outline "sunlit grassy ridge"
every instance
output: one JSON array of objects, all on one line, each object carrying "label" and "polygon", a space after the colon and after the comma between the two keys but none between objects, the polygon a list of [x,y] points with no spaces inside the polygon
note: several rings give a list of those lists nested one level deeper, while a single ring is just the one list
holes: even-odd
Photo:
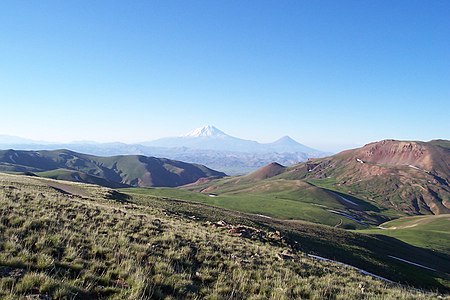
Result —
[{"label": "sunlit grassy ridge", "polygon": [[405,217],[379,225],[382,229],[377,229],[361,230],[361,232],[376,234],[381,234],[393,237],[414,245],[421,247],[437,250],[445,253],[450,254],[450,215],[446,214],[447,215],[423,216]]},{"label": "sunlit grassy ridge", "polygon": [[[145,198],[129,199],[129,203],[124,196],[96,186],[64,183],[21,176],[0,175],[0,299],[18,299],[31,294],[61,299],[69,298],[82,299],[108,298],[113,299],[268,299],[330,298],[339,299],[382,299],[386,298],[409,299],[428,299],[438,295],[389,284],[363,275],[351,268],[311,259],[302,252],[293,251],[284,239],[257,239],[239,237],[229,233],[227,228],[213,226],[203,219],[187,217],[192,213],[183,204],[162,200],[152,202]],[[240,216],[230,215],[229,223],[237,220]],[[217,211],[217,217],[226,216],[226,212]],[[202,213],[198,206],[193,206],[192,210]],[[272,233],[268,230],[261,236],[268,237]],[[205,214],[213,214],[205,207]],[[283,256],[279,253],[287,253],[287,258]],[[242,219],[245,224],[251,221]]]}]

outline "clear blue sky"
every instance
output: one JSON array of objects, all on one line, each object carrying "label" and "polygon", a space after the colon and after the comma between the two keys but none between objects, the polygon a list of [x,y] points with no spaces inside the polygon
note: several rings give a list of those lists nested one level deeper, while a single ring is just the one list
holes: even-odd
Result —
[{"label": "clear blue sky", "polygon": [[135,142],[182,134],[202,125],[211,124],[234,136],[266,142],[288,135],[305,144],[326,150],[332,150],[386,138],[425,140],[450,137],[450,1],[305,1],[146,1],[15,1],[0,2],[0,100],[1,106],[0,133],[50,141],[90,140]]}]

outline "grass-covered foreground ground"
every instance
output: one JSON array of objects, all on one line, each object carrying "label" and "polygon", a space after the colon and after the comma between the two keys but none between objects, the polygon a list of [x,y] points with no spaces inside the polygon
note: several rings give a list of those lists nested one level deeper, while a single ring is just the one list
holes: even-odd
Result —
[{"label": "grass-covered foreground ground", "polygon": [[[21,176],[0,174],[0,299],[95,299],[101,298],[120,299],[370,299],[420,299],[437,298],[438,294],[390,283],[365,275],[349,267],[308,257],[303,249],[316,249],[323,243],[318,233],[327,229],[306,224],[266,223],[263,219],[192,204],[135,195],[131,197],[100,187]],[[360,235],[347,236],[345,230],[335,229],[331,234],[345,244]],[[446,278],[436,281],[437,286],[448,287]],[[317,241],[307,244],[306,235],[317,236]],[[375,242],[376,238],[368,237],[363,243]],[[373,254],[373,265],[381,264]],[[439,264],[438,258],[434,258],[433,267]],[[302,241],[301,231],[307,231]],[[370,250],[355,254],[367,253],[370,258]],[[393,261],[393,269],[399,266]],[[363,246],[356,245],[355,250]]]}]

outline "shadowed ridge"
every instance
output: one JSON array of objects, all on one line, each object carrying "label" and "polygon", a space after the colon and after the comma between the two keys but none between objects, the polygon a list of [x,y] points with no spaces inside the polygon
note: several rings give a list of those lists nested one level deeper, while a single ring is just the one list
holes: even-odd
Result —
[{"label": "shadowed ridge", "polygon": [[88,183],[92,183],[115,188],[128,186],[149,187],[153,186],[172,187],[183,185],[194,182],[201,178],[214,177],[222,177],[226,174],[208,168],[202,165],[192,164],[174,160],[136,155],[125,155],[105,157],[84,154],[66,150],[42,151],[23,151],[8,150],[0,152],[0,171],[15,172],[32,172],[39,176],[57,179]]},{"label": "shadowed ridge", "polygon": [[273,177],[278,175],[282,173],[286,170],[286,167],[281,165],[275,162],[273,162],[269,164],[246,176],[245,177],[249,179],[257,180],[261,180]]}]

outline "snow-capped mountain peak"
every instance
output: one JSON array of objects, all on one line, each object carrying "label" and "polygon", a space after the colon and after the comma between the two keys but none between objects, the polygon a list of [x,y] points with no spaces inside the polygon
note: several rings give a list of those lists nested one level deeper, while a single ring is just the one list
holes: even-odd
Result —
[{"label": "snow-capped mountain peak", "polygon": [[226,134],[215,127],[211,125],[207,125],[193,130],[185,135],[183,136],[186,137],[222,137],[227,136]]}]

